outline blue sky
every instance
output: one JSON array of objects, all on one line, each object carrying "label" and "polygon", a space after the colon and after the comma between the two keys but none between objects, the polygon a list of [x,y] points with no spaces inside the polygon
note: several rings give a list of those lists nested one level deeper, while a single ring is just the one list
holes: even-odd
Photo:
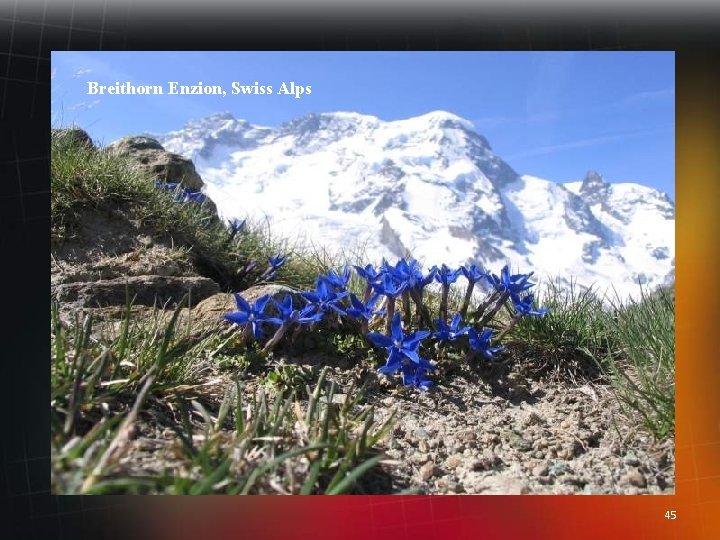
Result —
[{"label": "blue sky", "polygon": [[[226,110],[257,125],[272,126],[311,112],[355,111],[388,120],[404,119],[436,110],[446,110],[472,121],[478,132],[486,137],[496,153],[521,174],[530,174],[558,182],[582,179],[588,169],[597,170],[609,182],[638,182],[667,192],[674,201],[675,76],[673,52],[52,52],[52,127],[75,124],[87,130],[95,141],[105,145],[123,136],[145,132],[160,133],[181,128],[187,120]],[[224,86],[229,95],[87,95],[88,80],[107,85],[128,81],[135,85],[161,85],[167,93],[168,82]],[[271,95],[230,95],[232,81],[245,85],[257,83],[274,87]],[[282,83],[311,86],[311,93],[298,97],[275,93]]]}]

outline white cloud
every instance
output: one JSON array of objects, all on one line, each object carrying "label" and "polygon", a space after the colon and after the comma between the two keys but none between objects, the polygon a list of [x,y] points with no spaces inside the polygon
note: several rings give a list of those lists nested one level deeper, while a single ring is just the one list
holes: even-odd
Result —
[{"label": "white cloud", "polygon": [[93,69],[84,68],[80,68],[76,70],[73,73],[71,78],[76,79],[82,76],[87,74],[92,73]]},{"label": "white cloud", "polygon": [[97,99],[89,102],[79,102],[66,108],[70,111],[83,110],[87,110],[91,109],[95,107],[101,103],[101,99]]}]

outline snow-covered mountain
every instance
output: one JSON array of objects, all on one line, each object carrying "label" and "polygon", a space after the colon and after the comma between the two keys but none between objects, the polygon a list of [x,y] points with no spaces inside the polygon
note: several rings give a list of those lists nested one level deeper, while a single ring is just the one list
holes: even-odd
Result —
[{"label": "snow-covered mountain", "polygon": [[475,131],[471,123],[448,112],[438,111],[405,120],[387,122],[371,116],[347,112],[305,115],[275,128],[255,126],[226,112],[190,122],[179,131],[154,136],[168,150],[191,158],[207,186],[207,191],[223,217],[268,219],[274,233],[333,249],[364,249],[368,260],[393,259],[410,254],[425,265],[479,263],[496,273],[508,261],[518,271],[534,270],[539,278],[572,280],[581,285],[595,285],[601,290],[615,289],[623,296],[639,292],[638,282],[653,287],[674,279],[674,204],[664,193],[635,183],[608,183],[591,170],[582,181],[561,184],[516,172],[493,152],[487,140]]}]

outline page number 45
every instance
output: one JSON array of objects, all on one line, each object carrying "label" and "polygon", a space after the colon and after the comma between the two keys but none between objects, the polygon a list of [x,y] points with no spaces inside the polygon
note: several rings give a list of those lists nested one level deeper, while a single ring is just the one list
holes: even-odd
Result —
[{"label": "page number 45", "polygon": [[665,512],[665,518],[669,520],[673,520],[677,519],[677,514],[675,510],[669,510]]}]

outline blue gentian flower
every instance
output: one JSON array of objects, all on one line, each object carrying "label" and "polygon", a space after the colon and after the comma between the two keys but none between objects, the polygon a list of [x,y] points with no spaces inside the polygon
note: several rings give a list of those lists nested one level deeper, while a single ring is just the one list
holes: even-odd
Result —
[{"label": "blue gentian flower", "polygon": [[548,312],[547,308],[534,309],[532,304],[533,304],[534,294],[529,294],[520,300],[519,296],[513,295],[511,296],[516,313],[529,316],[542,317]]},{"label": "blue gentian flower", "polygon": [[328,287],[327,283],[323,280],[318,280],[317,286],[315,291],[311,291],[300,293],[310,304],[314,309],[316,313],[324,315],[326,313],[333,311],[341,315],[345,315],[345,311],[337,303],[349,294],[347,291],[337,292]]},{"label": "blue gentian flower", "polygon": [[270,257],[269,260],[270,265],[273,270],[276,270],[283,266],[287,259],[287,257],[284,257],[280,255],[275,255],[277,256]]},{"label": "blue gentian flower", "polygon": [[474,328],[471,328],[468,333],[470,347],[474,351],[482,353],[487,359],[493,359],[495,353],[505,348],[503,346],[495,347],[491,347],[490,345],[492,330],[487,328],[483,330],[482,334],[478,334]]},{"label": "blue gentian flower", "polygon": [[372,283],[372,286],[378,294],[385,295],[392,299],[393,299],[400,295],[407,285],[402,279],[393,272],[388,272],[383,274],[381,280]]},{"label": "blue gentian flower", "polygon": [[308,324],[319,321],[322,317],[319,313],[313,314],[314,308],[310,305],[300,310],[293,309],[293,300],[291,295],[287,295],[281,302],[273,301],[278,310],[282,323],[289,323]]},{"label": "blue gentian flower", "polygon": [[386,324],[387,332],[390,333],[393,317],[395,313],[395,299],[405,290],[407,283],[403,281],[391,270],[385,272],[380,280],[371,284],[372,288],[379,294],[384,295],[388,298],[387,304],[387,319]]},{"label": "blue gentian flower", "polygon": [[375,295],[366,303],[361,302],[354,294],[350,293],[349,299],[352,306],[345,309],[346,314],[354,318],[368,320],[377,315],[384,313],[384,310],[375,311],[375,307],[381,295]]},{"label": "blue gentian flower", "polygon": [[461,269],[452,270],[444,264],[437,270],[434,277],[440,283],[444,286],[448,286],[455,282],[461,273]]},{"label": "blue gentian flower", "polygon": [[483,279],[489,278],[489,274],[480,269],[477,265],[473,264],[468,267],[467,266],[463,266],[459,269],[466,279],[471,283],[476,283]]},{"label": "blue gentian flower", "polygon": [[418,349],[421,341],[430,335],[430,331],[417,331],[407,336],[402,331],[400,314],[393,316],[390,337],[377,332],[368,333],[367,338],[375,345],[387,349],[389,354],[386,364],[378,370],[382,373],[391,374],[400,371],[411,362],[416,366],[419,366],[429,370],[436,368],[426,360],[420,357],[418,353]]},{"label": "blue gentian flower", "polygon": [[402,258],[397,264],[394,270],[395,275],[400,279],[406,282],[408,289],[421,290],[434,279],[437,268],[433,266],[430,270],[428,275],[424,276],[418,262],[414,258],[408,263]]},{"label": "blue gentian flower", "polygon": [[245,227],[246,219],[241,221],[237,219],[233,219],[228,222],[228,224],[231,234],[231,238],[234,238],[238,233],[243,231]]},{"label": "blue gentian flower", "polygon": [[259,298],[251,306],[240,294],[236,293],[234,295],[238,311],[227,314],[223,317],[227,320],[236,324],[251,328],[254,337],[259,338],[262,334],[261,323],[267,322],[275,324],[282,324],[281,320],[276,318],[270,317],[264,314],[264,310],[270,299],[270,295],[265,295]]},{"label": "blue gentian flower", "polygon": [[206,201],[206,196],[202,193],[193,191],[189,189],[186,189],[183,195],[182,202],[195,202],[201,204]]},{"label": "blue gentian flower", "polygon": [[433,385],[432,381],[425,376],[427,370],[421,367],[417,367],[413,373],[408,373],[407,376],[405,371],[403,371],[403,381],[404,385],[409,386],[414,386],[422,391],[427,391]]},{"label": "blue gentian flower", "polygon": [[382,270],[376,270],[372,264],[369,264],[364,267],[354,266],[354,267],[359,276],[365,280],[369,284],[377,280],[380,275],[382,274]]},{"label": "blue gentian flower", "polygon": [[533,272],[526,274],[520,274],[510,275],[508,264],[501,269],[501,276],[499,277],[493,274],[488,275],[489,280],[496,290],[507,292],[511,295],[517,295],[534,286],[535,285],[526,281],[535,273]]},{"label": "blue gentian flower", "polygon": [[434,337],[443,341],[453,341],[460,336],[467,334],[471,327],[467,327],[459,328],[462,322],[462,318],[460,314],[456,313],[453,318],[450,325],[439,319],[435,322],[437,322],[438,331],[433,334]]},{"label": "blue gentian flower", "polygon": [[358,275],[366,281],[366,285],[364,293],[363,300],[367,302],[370,298],[372,293],[372,283],[379,279],[379,277],[382,273],[382,271],[375,270],[374,266],[371,264],[369,264],[364,267],[354,266],[354,267]]},{"label": "blue gentian flower", "polygon": [[291,295],[287,295],[281,302],[273,301],[280,315],[281,319],[273,319],[281,323],[280,326],[272,337],[265,345],[262,351],[265,353],[269,353],[282,338],[290,327],[295,323],[300,325],[313,323],[322,319],[322,314],[318,313],[312,313],[314,310],[313,306],[307,306],[301,310],[295,310],[293,307],[293,300]]},{"label": "blue gentian flower", "polygon": [[345,290],[349,281],[350,277],[350,268],[345,266],[342,276],[331,269],[326,275],[322,275],[318,277],[319,280],[323,280],[334,289],[339,292]]},{"label": "blue gentian flower", "polygon": [[161,180],[156,180],[155,185],[156,188],[163,189],[167,191],[173,191],[178,188],[179,183],[167,182],[165,182]]},{"label": "blue gentian flower", "polygon": [[275,277],[279,269],[283,266],[287,259],[287,258],[280,255],[276,255],[268,258],[269,265],[263,274],[258,278],[261,280],[269,280]]}]

